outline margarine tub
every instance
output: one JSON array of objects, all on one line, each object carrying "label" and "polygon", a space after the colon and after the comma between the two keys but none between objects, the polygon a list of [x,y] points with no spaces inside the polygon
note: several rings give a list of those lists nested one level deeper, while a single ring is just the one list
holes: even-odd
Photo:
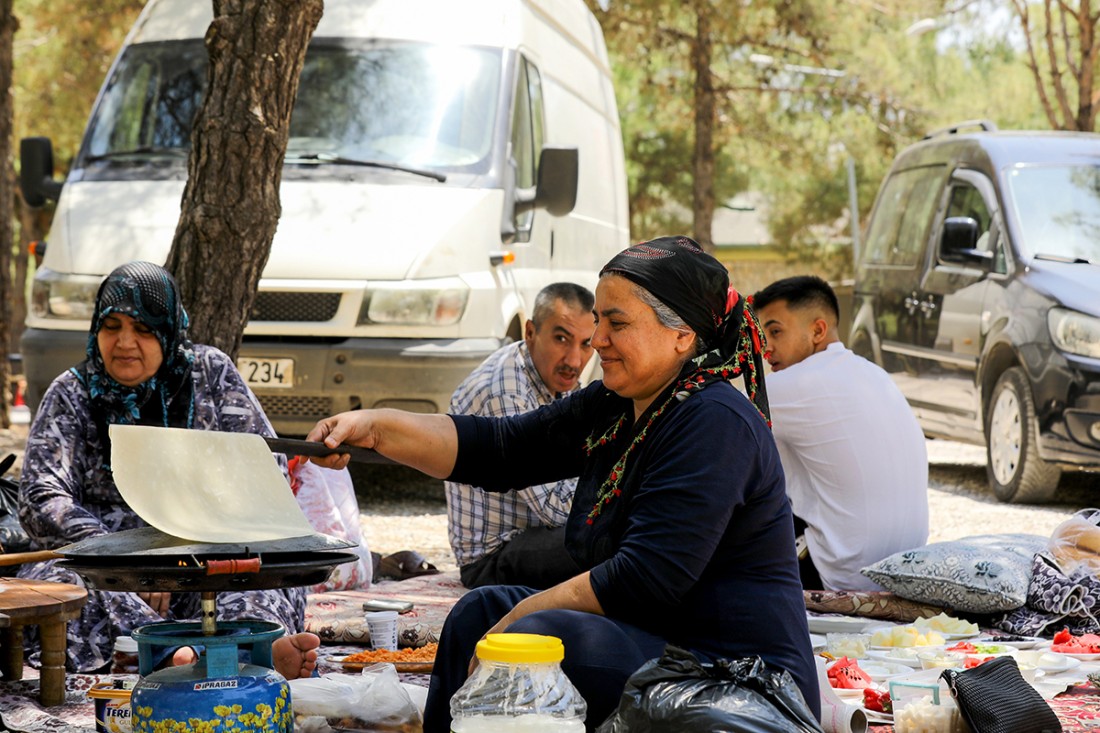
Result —
[{"label": "margarine tub", "polygon": [[97,733],[132,733],[130,699],[134,682],[130,680],[115,680],[98,683],[88,691],[88,697],[94,700],[95,706],[95,721]]}]

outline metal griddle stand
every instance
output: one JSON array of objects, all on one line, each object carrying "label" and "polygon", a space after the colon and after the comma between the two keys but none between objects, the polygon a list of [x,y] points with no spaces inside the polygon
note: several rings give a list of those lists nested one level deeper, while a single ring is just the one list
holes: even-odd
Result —
[{"label": "metal griddle stand", "polygon": [[[160,622],[139,627],[131,633],[138,645],[139,671],[142,677],[154,672],[154,654],[156,647],[204,646],[206,650],[198,656],[200,665],[205,660],[206,677],[213,678],[233,677],[238,674],[239,648],[249,648],[252,664],[273,670],[272,643],[285,634],[282,625],[274,622],[251,619],[220,622],[212,633],[207,633],[207,596],[214,593],[203,593],[203,622]],[[209,614],[212,627],[214,602],[211,597]]]},{"label": "metal griddle stand", "polygon": [[64,557],[58,563],[82,575],[89,587],[104,590],[142,592],[200,592],[201,621],[156,622],[135,629],[131,634],[138,644],[139,671],[143,677],[153,672],[155,647],[205,646],[197,664],[205,667],[208,678],[238,676],[238,649],[249,648],[253,665],[273,669],[271,644],[285,633],[281,624],[254,619],[216,621],[216,592],[231,590],[257,590],[309,585],[325,581],[335,566],[358,559],[353,554],[335,551],[352,547],[355,543],[319,534],[281,540],[247,543],[196,543],[168,535],[150,526],[91,538],[57,550]]}]

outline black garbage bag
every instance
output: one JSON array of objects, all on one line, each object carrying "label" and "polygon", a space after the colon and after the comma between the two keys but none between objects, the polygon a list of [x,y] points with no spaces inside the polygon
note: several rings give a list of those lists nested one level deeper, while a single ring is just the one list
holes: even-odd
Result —
[{"label": "black garbage bag", "polygon": [[[0,551],[7,553],[22,552],[30,550],[30,539],[21,526],[18,516],[18,484],[3,476],[14,462],[16,456],[10,455],[0,462]],[[17,568],[13,567],[0,567],[0,575],[14,575]]]},{"label": "black garbage bag", "polygon": [[599,726],[597,733],[792,733],[822,733],[822,729],[790,674],[767,666],[758,656],[732,660],[720,660],[714,664],[702,664],[689,652],[669,644],[661,658],[649,661],[629,678],[616,712]]}]

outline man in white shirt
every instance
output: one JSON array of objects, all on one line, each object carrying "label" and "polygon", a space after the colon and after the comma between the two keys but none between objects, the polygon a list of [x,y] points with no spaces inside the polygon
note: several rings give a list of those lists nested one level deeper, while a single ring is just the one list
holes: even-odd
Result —
[{"label": "man in white shirt", "polygon": [[809,557],[801,565],[804,588],[834,590],[882,590],[860,573],[860,569],[897,552],[923,546],[928,538],[927,457],[924,436],[905,398],[884,370],[847,349],[838,338],[839,305],[833,289],[823,280],[812,275],[781,279],[754,295],[753,302],[767,339],[767,357],[773,371],[765,380],[774,431],[798,530],[804,522]]},{"label": "man in white shirt", "polygon": [[[577,480],[571,479],[499,493],[464,484],[445,482],[450,543],[460,570],[461,581],[467,588],[503,584],[548,588],[581,572],[564,547],[564,530]],[[545,287],[537,296],[530,320],[525,323],[525,340],[505,346],[490,356],[461,383],[452,397],[449,413],[497,417],[517,415],[548,404],[578,387],[580,375],[592,354],[594,296],[587,288],[571,283],[555,283]]]}]

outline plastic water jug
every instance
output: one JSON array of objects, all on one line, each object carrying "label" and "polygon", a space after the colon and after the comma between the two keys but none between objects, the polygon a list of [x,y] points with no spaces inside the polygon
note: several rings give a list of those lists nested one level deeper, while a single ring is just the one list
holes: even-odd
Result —
[{"label": "plastic water jug", "polygon": [[564,646],[557,637],[529,634],[502,633],[489,635],[477,644],[478,667],[451,699],[452,733],[509,733],[516,730],[525,733],[583,733],[587,705],[561,668],[560,663],[564,657]]}]

